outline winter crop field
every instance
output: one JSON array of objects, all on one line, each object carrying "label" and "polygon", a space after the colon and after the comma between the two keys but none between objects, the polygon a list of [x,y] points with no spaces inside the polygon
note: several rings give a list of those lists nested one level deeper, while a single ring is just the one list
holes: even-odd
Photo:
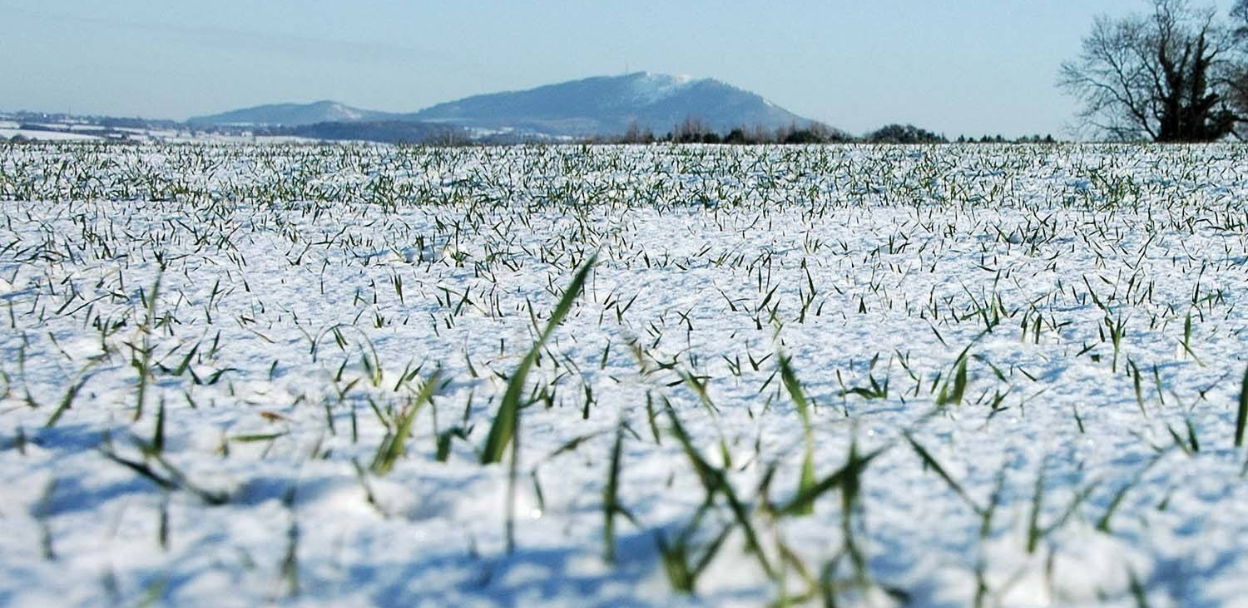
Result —
[{"label": "winter crop field", "polygon": [[381,146],[111,145],[63,143],[0,147],[0,605],[762,606],[1244,606],[1248,595],[1248,489],[1244,435],[1248,326],[1248,149],[1237,146],[966,146],[405,148]]}]

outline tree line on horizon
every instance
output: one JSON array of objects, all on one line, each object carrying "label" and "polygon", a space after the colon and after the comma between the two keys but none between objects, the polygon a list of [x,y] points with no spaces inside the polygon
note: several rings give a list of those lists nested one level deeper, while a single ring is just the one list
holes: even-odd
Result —
[{"label": "tree line on horizon", "polygon": [[[635,122],[631,122],[622,136],[586,138],[582,143],[612,143],[635,144],[660,143],[690,143],[744,145],[779,144],[786,145],[841,143],[928,144],[952,143],[946,136],[909,124],[890,124],[860,136],[854,136],[841,130],[815,122],[804,125],[793,123],[773,129],[760,125],[733,128],[725,132],[717,131],[698,117],[690,116],[665,133],[657,135],[650,129]],[[1010,139],[998,134],[977,137],[959,136],[955,141],[959,143],[1057,143],[1052,135],[1033,135]]]}]

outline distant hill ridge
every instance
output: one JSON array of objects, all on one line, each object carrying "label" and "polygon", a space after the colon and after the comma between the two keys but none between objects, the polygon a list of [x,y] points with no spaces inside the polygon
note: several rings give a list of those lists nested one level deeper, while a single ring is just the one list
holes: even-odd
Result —
[{"label": "distant hill ridge", "polygon": [[287,103],[264,105],[229,111],[212,115],[189,118],[186,123],[193,125],[222,126],[279,126],[294,127],[329,122],[349,122],[383,120],[390,118],[391,114],[356,108],[337,102],[325,100],[306,104]]},{"label": "distant hill ridge", "polygon": [[632,125],[662,133],[693,117],[712,130],[724,132],[736,127],[782,128],[794,125],[802,129],[817,123],[773,104],[758,94],[713,79],[638,72],[619,76],[599,76],[522,90],[478,95],[436,105],[411,113],[388,113],[352,107],[331,100],[304,104],[285,103],[259,106],[188,119],[191,125],[216,126],[298,127],[324,123],[378,122],[420,122],[465,128],[481,134],[533,134],[554,137],[620,136]]}]

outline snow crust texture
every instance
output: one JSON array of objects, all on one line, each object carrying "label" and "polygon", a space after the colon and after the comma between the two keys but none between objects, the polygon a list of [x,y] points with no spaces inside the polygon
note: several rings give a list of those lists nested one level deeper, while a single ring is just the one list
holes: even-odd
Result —
[{"label": "snow crust texture", "polygon": [[104,146],[64,143],[0,147],[0,605],[756,606],[771,603],[897,606],[1244,606],[1248,588],[1248,495],[1244,449],[1236,447],[1248,348],[1248,157],[1240,146],[542,147],[432,149],[376,146]]}]

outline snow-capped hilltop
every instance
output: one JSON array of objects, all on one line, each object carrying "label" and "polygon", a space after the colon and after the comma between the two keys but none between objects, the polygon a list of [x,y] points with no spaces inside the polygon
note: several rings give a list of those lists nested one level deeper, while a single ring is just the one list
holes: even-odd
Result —
[{"label": "snow-capped hilltop", "polygon": [[695,81],[693,77],[686,75],[670,75],[641,72],[629,75],[637,102],[652,103],[669,96]]},{"label": "snow-capped hilltop", "polygon": [[390,114],[348,106],[337,102],[325,100],[306,104],[288,103],[263,105],[216,114],[191,118],[187,122],[193,125],[234,126],[301,126],[329,122],[351,122],[389,119]]},{"label": "snow-capped hilltop", "polygon": [[696,118],[712,129],[723,132],[739,126],[773,129],[794,124],[805,126],[813,122],[766,101],[762,96],[713,79],[637,72],[620,76],[602,76],[543,86],[527,90],[480,95],[433,106],[408,116],[416,120],[450,123],[468,127],[490,129],[509,128],[553,135],[583,136],[621,134],[633,123],[662,133],[688,118]]}]

